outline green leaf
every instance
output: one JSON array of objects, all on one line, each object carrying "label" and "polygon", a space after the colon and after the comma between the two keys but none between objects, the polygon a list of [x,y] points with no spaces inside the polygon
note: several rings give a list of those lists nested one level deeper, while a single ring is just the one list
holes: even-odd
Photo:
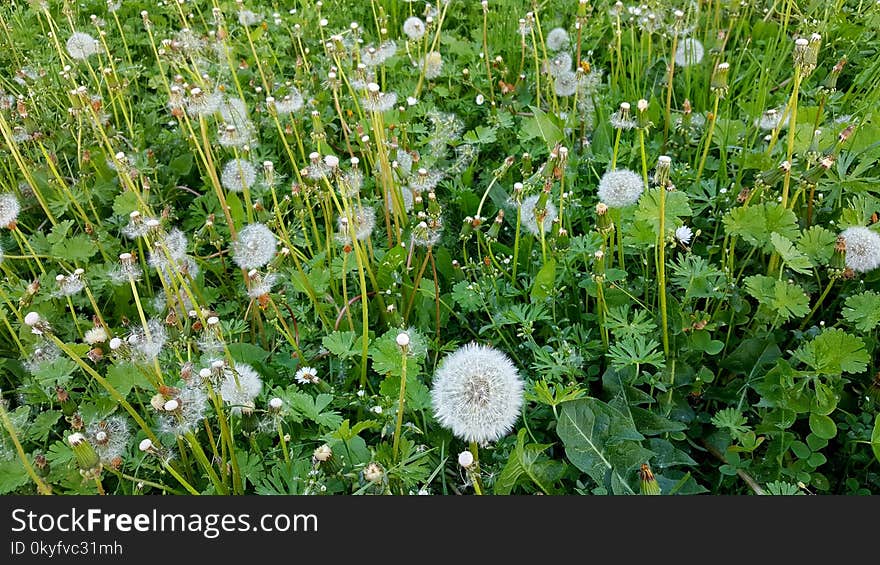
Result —
[{"label": "green leaf", "polygon": [[109,366],[105,378],[123,397],[127,396],[133,387],[137,386],[147,389],[151,386],[149,382],[140,370],[133,365],[128,363],[120,363]]},{"label": "green leaf", "polygon": [[546,494],[555,494],[553,484],[561,478],[565,471],[565,465],[561,462],[552,460],[542,453],[553,444],[533,444],[525,445],[526,429],[521,429],[518,434],[516,447],[511,453],[507,463],[496,481],[494,488],[494,493],[500,495],[510,494],[515,487],[528,479]]},{"label": "green leaf", "polygon": [[773,231],[770,236],[771,243],[787,267],[793,271],[800,274],[809,274],[813,264],[807,256],[796,248],[792,242],[787,238]]},{"label": "green leaf", "polygon": [[667,433],[671,433],[684,430],[688,427],[683,423],[674,421],[659,415],[648,409],[633,406],[629,408],[636,428],[642,435],[651,436]]},{"label": "green leaf", "polygon": [[[417,411],[429,408],[431,404],[430,390],[413,373],[408,371],[405,395],[406,404],[405,410]],[[396,399],[399,397],[400,383],[400,375],[386,377],[380,386],[380,392],[383,396]]]},{"label": "green leaf", "polygon": [[738,236],[753,246],[758,247],[768,253],[774,250],[771,240],[771,234],[775,232],[781,236],[792,240],[799,235],[796,216],[794,212],[777,203],[773,202],[745,207],[733,208],[723,217],[723,223],[728,234]]},{"label": "green leaf", "polygon": [[835,437],[837,433],[837,428],[834,422],[830,417],[814,413],[811,413],[809,417],[809,425],[812,432],[820,438],[829,440]]},{"label": "green leaf", "polygon": [[337,412],[330,410],[324,411],[333,400],[333,396],[329,394],[319,394],[314,400],[309,394],[298,392],[292,392],[287,396],[292,408],[306,418],[327,428],[331,429],[335,429],[342,423],[343,419]]},{"label": "green leaf", "polygon": [[478,293],[480,289],[473,289],[474,283],[468,280],[463,280],[458,282],[453,286],[452,297],[456,304],[466,313],[473,312],[479,310],[482,302]]},{"label": "green leaf", "polygon": [[354,332],[350,331],[335,331],[330,334],[322,338],[322,345],[332,354],[342,358],[349,358],[355,356],[358,352],[355,343],[356,337]]},{"label": "green leaf", "polygon": [[55,410],[49,410],[38,414],[25,430],[27,439],[31,441],[41,442],[45,441],[53,427],[63,414],[59,411]]},{"label": "green leaf", "polygon": [[799,285],[762,275],[754,275],[744,279],[746,291],[752,296],[757,299],[759,303],[768,307],[773,314],[777,315],[784,321],[794,318],[801,318],[809,312],[809,300]]},{"label": "green leaf", "polygon": [[803,253],[814,263],[818,265],[825,265],[832,257],[837,237],[835,233],[821,226],[813,226],[808,229],[803,231],[797,241],[797,247]]},{"label": "green leaf", "polygon": [[29,478],[27,473],[18,459],[11,459],[7,460],[0,460],[0,495],[10,493],[28,482]]},{"label": "green leaf", "polygon": [[847,333],[840,329],[833,328],[827,329],[811,341],[803,345],[794,352],[793,356],[821,375],[837,376],[843,373],[861,373],[867,370],[867,365],[870,359],[862,339]]},{"label": "green leaf", "polygon": [[128,218],[130,213],[139,209],[139,202],[136,194],[130,191],[126,191],[118,194],[114,199],[112,207],[114,214]]},{"label": "green leaf", "polygon": [[556,259],[550,258],[541,268],[535,277],[531,292],[531,296],[532,300],[542,300],[548,297],[554,293],[556,273]]},{"label": "green leaf", "polygon": [[880,294],[870,290],[848,297],[842,312],[844,319],[853,324],[858,331],[867,333],[873,330],[880,322]]},{"label": "green leaf", "polygon": [[533,138],[540,138],[544,140],[548,148],[553,147],[556,143],[560,142],[565,138],[562,129],[557,125],[552,117],[538,108],[531,106],[530,107],[534,114],[533,116],[524,120],[520,130],[520,139],[525,140]]},{"label": "green leaf", "polygon": [[876,459],[880,462],[880,414],[879,412],[875,418],[875,422],[871,437],[871,447],[873,452]]},{"label": "green leaf", "polygon": [[381,289],[389,289],[395,281],[395,275],[398,268],[405,262],[407,253],[405,248],[399,246],[395,246],[384,255],[379,263],[378,270],[376,275],[377,283]]},{"label": "green leaf", "polygon": [[[688,195],[682,191],[666,191],[665,207],[665,231],[670,232],[682,225],[681,217],[688,217],[692,215],[692,211],[689,205]],[[659,221],[660,211],[659,200],[660,188],[646,190],[640,197],[634,216],[637,221],[645,222],[651,226],[655,237],[659,236]]]},{"label": "green leaf", "polygon": [[489,144],[495,142],[497,138],[496,134],[497,130],[495,127],[476,126],[475,130],[468,131],[464,134],[463,138],[465,142],[473,144]]},{"label": "green leaf", "polygon": [[655,454],[642,446],[641,442],[644,438],[635,428],[628,416],[596,398],[583,398],[563,404],[557,425],[557,432],[564,444],[567,457],[577,468],[586,473],[600,486],[609,486],[614,494],[636,494],[626,478],[642,463],[646,462]]}]

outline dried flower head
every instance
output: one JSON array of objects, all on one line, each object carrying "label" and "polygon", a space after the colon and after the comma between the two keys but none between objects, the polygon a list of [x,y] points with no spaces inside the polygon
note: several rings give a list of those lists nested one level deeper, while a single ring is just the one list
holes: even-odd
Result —
[{"label": "dried flower head", "polygon": [[559,51],[568,48],[570,40],[568,33],[564,28],[558,27],[551,30],[546,37],[546,47],[552,51]]},{"label": "dried flower head", "polygon": [[20,212],[21,208],[19,201],[16,195],[12,193],[4,193],[0,195],[0,227],[8,227],[14,224],[16,221]]},{"label": "dried flower head", "polygon": [[124,455],[127,449],[130,436],[128,421],[122,416],[114,415],[88,425],[85,434],[88,440],[93,445],[103,465],[113,465],[116,460]]},{"label": "dried flower head", "polygon": [[71,58],[77,60],[85,60],[101,51],[101,45],[95,38],[88,34],[83,32],[74,32],[69,38],[66,43],[66,50]]},{"label": "dried flower head", "polygon": [[233,192],[241,192],[246,189],[250,189],[256,184],[258,176],[256,169],[249,161],[239,158],[234,158],[226,163],[223,168],[221,175],[221,184],[227,190]]},{"label": "dried flower head", "polygon": [[431,392],[435,417],[441,425],[450,429],[458,437],[466,441],[484,443],[497,440],[510,432],[518,416],[523,400],[523,382],[511,360],[503,353],[491,347],[470,343],[450,354],[442,360],[435,374]]},{"label": "dried flower head", "polygon": [[412,16],[403,22],[403,32],[411,41],[418,41],[424,36],[426,29],[425,24],[419,17]]},{"label": "dried flower head", "polygon": [[676,49],[674,56],[674,61],[677,66],[684,67],[698,64],[702,61],[704,54],[704,47],[700,41],[691,37],[687,37],[680,40]]},{"label": "dried flower head", "polygon": [[522,225],[531,233],[539,238],[541,230],[548,232],[552,223],[556,218],[558,213],[554,204],[548,200],[545,205],[542,218],[537,217],[540,212],[537,207],[540,195],[533,195],[524,199],[520,206],[520,213]]},{"label": "dried flower head", "polygon": [[260,393],[263,385],[261,377],[250,365],[243,363],[237,363],[234,368],[227,366],[223,369],[223,379],[220,385],[220,394],[230,407],[233,413],[239,413],[243,410],[251,410],[255,407],[254,400]]}]

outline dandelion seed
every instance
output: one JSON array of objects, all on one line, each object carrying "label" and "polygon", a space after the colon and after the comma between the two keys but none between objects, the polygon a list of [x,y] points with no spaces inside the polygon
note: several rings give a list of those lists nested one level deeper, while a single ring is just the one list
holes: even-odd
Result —
[{"label": "dandelion seed", "polygon": [[628,169],[617,169],[606,172],[600,180],[598,190],[599,200],[612,208],[620,208],[628,206],[637,202],[645,187],[641,176]]},{"label": "dandelion seed", "polygon": [[262,276],[254,270],[251,270],[248,274],[249,282],[249,286],[247,290],[247,295],[253,299],[259,299],[269,294],[274,286],[279,280],[279,276],[273,273],[265,276]]},{"label": "dandelion seed", "polygon": [[226,366],[223,370],[223,379],[220,385],[220,395],[231,408],[232,413],[239,414],[244,410],[248,411],[254,408],[254,399],[260,394],[263,384],[261,377],[250,365],[243,363],[237,363],[234,368]]},{"label": "dandelion seed", "polygon": [[254,26],[262,22],[263,18],[263,14],[258,14],[252,11],[247,9],[243,9],[238,12],[238,20],[239,24],[243,26],[250,27]]},{"label": "dandelion seed", "polygon": [[266,264],[276,255],[277,239],[270,229],[261,223],[254,223],[243,228],[238,234],[238,238],[232,245],[233,261],[240,267],[248,270],[262,267]]},{"label": "dandelion seed", "polygon": [[520,206],[520,215],[522,224],[530,233],[539,238],[541,231],[547,232],[557,216],[557,210],[554,204],[548,200],[545,205],[544,216],[540,221],[537,214],[537,204],[541,195],[533,195],[524,199]]},{"label": "dandelion seed", "polygon": [[418,17],[413,16],[405,20],[403,26],[403,32],[411,41],[419,41],[424,35],[426,30],[425,23]]},{"label": "dandelion seed", "polygon": [[367,88],[368,93],[367,97],[361,99],[361,103],[366,110],[373,112],[384,112],[393,108],[397,101],[397,94],[393,92],[384,93],[379,91],[379,86],[375,83],[368,83]]},{"label": "dandelion seed", "polygon": [[34,346],[27,358],[23,362],[23,367],[32,374],[36,374],[42,367],[60,358],[61,352],[59,348],[53,343],[48,341],[41,341]]},{"label": "dandelion seed", "polygon": [[684,67],[690,66],[698,64],[702,61],[704,54],[704,48],[701,42],[694,38],[688,37],[680,40],[676,49],[674,56],[674,61],[677,66]]},{"label": "dandelion seed", "polygon": [[469,469],[474,463],[474,458],[471,452],[466,450],[459,453],[458,458],[458,462],[461,467],[465,469]]},{"label": "dandelion seed", "polygon": [[321,462],[325,462],[330,459],[332,455],[332,451],[329,445],[325,443],[320,446],[313,451],[313,457],[316,461]]},{"label": "dandelion seed", "polygon": [[629,103],[623,101],[616,112],[609,117],[609,122],[613,129],[627,130],[635,128],[638,124],[637,120],[632,118],[630,112],[631,107]]},{"label": "dandelion seed", "polygon": [[218,93],[206,93],[196,86],[190,91],[190,95],[186,102],[186,109],[188,114],[193,117],[207,117],[219,111],[222,101],[222,96]]},{"label": "dandelion seed", "polygon": [[880,266],[880,234],[866,227],[855,226],[845,229],[840,235],[845,239],[845,262],[846,266],[856,272],[863,273],[871,271]]},{"label": "dandelion seed", "polygon": [[568,48],[570,40],[568,33],[565,29],[558,27],[551,30],[546,37],[546,47],[552,51],[559,51]]},{"label": "dandelion seed", "polygon": [[160,428],[163,432],[178,436],[182,436],[199,428],[207,410],[208,394],[195,379],[179,391],[174,399],[179,406],[172,413],[164,413],[159,417]]},{"label": "dandelion seed", "polygon": [[77,60],[85,60],[92,56],[101,52],[101,48],[100,44],[95,38],[88,34],[83,32],[74,32],[69,38],[66,43],[66,50],[71,58]]},{"label": "dandelion seed", "polygon": [[572,56],[566,52],[560,52],[551,59],[548,64],[547,71],[551,76],[556,77],[565,72],[571,72],[572,62]]},{"label": "dandelion seed", "polygon": [[121,416],[110,416],[105,419],[89,424],[86,428],[86,437],[93,446],[103,464],[114,467],[118,465],[118,460],[126,453],[131,434],[127,420]]},{"label": "dandelion seed", "polygon": [[411,233],[411,240],[413,245],[421,247],[432,247],[440,241],[443,227],[442,218],[437,217],[435,218],[430,218],[426,221],[420,221],[413,229]]},{"label": "dandelion seed", "polygon": [[317,375],[317,369],[311,367],[305,366],[298,369],[295,374],[295,381],[300,384],[316,384],[320,382],[320,380]]},{"label": "dandelion seed", "polygon": [[515,366],[505,354],[491,347],[470,343],[450,354],[441,361],[434,378],[431,393],[435,417],[442,426],[451,429],[454,435],[466,441],[485,443],[497,440],[510,432],[518,416],[523,400],[523,382]]},{"label": "dandelion seed", "polygon": [[146,327],[141,326],[133,330],[126,340],[131,357],[131,361],[137,364],[148,364],[157,359],[163,348],[167,340],[167,334],[164,323],[157,319],[149,319]]},{"label": "dandelion seed", "polygon": [[236,158],[227,162],[224,166],[221,175],[221,184],[227,190],[233,192],[241,192],[246,189],[250,189],[256,184],[257,178],[257,173],[256,168],[248,161],[240,158]]},{"label": "dandelion seed", "polygon": [[21,206],[17,197],[14,193],[4,193],[0,195],[0,227],[4,227],[8,228],[14,225],[21,210]]},{"label": "dandelion seed", "polygon": [[688,245],[693,237],[693,232],[691,228],[684,225],[677,228],[674,233],[675,237],[678,241],[684,245]]},{"label": "dandelion seed", "polygon": [[84,269],[76,269],[73,274],[67,275],[60,274],[56,276],[56,283],[58,284],[58,288],[54,295],[60,297],[65,297],[72,296],[80,292],[84,288],[85,282],[81,279],[84,273]]},{"label": "dandelion seed", "polygon": [[135,260],[134,256],[130,253],[123,253],[119,255],[119,260],[117,264],[109,273],[110,280],[115,284],[129,283],[129,281],[139,281],[143,274],[142,270]]}]

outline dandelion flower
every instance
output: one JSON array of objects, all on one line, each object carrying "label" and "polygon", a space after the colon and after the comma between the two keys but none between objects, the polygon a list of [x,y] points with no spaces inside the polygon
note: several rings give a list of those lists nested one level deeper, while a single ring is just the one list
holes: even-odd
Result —
[{"label": "dandelion flower", "polygon": [[681,40],[678,45],[674,57],[674,61],[677,66],[684,67],[698,64],[702,61],[704,54],[704,48],[701,42],[697,39],[688,37]]},{"label": "dandelion flower", "polygon": [[523,400],[523,382],[515,366],[505,354],[491,347],[471,343],[460,348],[443,359],[436,372],[431,391],[434,414],[439,423],[452,431],[454,435],[466,441],[484,443],[497,440],[510,432],[518,416]]},{"label": "dandelion flower", "polygon": [[295,379],[298,384],[315,384],[321,381],[320,380],[317,375],[317,370],[312,367],[304,366],[297,370],[295,374]]},{"label": "dandelion flower", "polygon": [[532,195],[523,200],[520,207],[520,214],[522,225],[531,233],[536,237],[540,237],[541,230],[546,233],[557,216],[557,210],[554,204],[548,200],[545,205],[544,217],[540,222],[540,229],[538,218],[536,214],[536,207],[539,199],[539,195]]},{"label": "dandelion flower", "polygon": [[251,410],[254,406],[254,399],[260,394],[263,385],[261,377],[250,365],[243,363],[237,363],[234,369],[229,367],[223,368],[223,379],[220,386],[220,394],[230,407],[233,413],[240,413],[243,408]]},{"label": "dandelion flower", "polygon": [[254,223],[243,228],[238,234],[238,238],[232,245],[233,261],[241,268],[250,270],[264,266],[276,255],[277,239],[270,229],[262,223]]},{"label": "dandelion flower", "polygon": [[880,235],[866,227],[856,226],[848,228],[841,233],[846,245],[845,261],[847,267],[857,272],[864,273],[872,270],[880,266]]},{"label": "dandelion flower", "polygon": [[4,193],[0,195],[0,227],[8,227],[16,222],[21,209],[19,201],[17,197],[14,193]]},{"label": "dandelion flower", "polygon": [[637,202],[645,187],[641,176],[628,169],[617,169],[606,172],[599,182],[598,193],[599,200],[612,208],[621,208]]},{"label": "dandelion flower", "polygon": [[413,245],[421,247],[431,247],[437,244],[441,240],[443,224],[441,216],[421,221],[413,227],[411,234],[411,238]]},{"label": "dandelion flower", "polygon": [[221,184],[227,190],[233,192],[241,192],[254,186],[258,177],[256,169],[251,163],[244,159],[236,158],[227,162],[224,166],[221,175]]},{"label": "dandelion flower", "polygon": [[563,71],[556,76],[554,82],[554,89],[557,96],[567,97],[576,94],[578,84],[576,74],[570,71]]},{"label": "dandelion flower", "polygon": [[86,60],[91,56],[100,52],[100,44],[95,38],[88,34],[83,32],[74,32],[66,42],[66,49],[71,58],[77,60]]},{"label": "dandelion flower", "polygon": [[405,20],[403,26],[403,32],[411,41],[419,41],[424,35],[426,30],[424,22],[418,17],[413,16]]},{"label": "dandelion flower", "polygon": [[86,331],[84,335],[84,342],[90,345],[95,345],[107,341],[108,337],[107,332],[103,326],[96,326]]},{"label": "dandelion flower", "polygon": [[674,233],[676,239],[684,245],[688,245],[693,237],[693,232],[691,228],[684,225],[677,228]]},{"label": "dandelion flower", "polygon": [[559,51],[568,47],[570,39],[567,31],[563,28],[558,27],[553,29],[547,34],[546,41],[547,48],[553,51]]}]

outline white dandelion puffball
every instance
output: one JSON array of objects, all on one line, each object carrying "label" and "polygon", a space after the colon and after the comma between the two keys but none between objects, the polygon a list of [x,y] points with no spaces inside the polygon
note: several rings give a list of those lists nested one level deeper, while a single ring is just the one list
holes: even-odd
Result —
[{"label": "white dandelion puffball", "polygon": [[437,78],[441,72],[443,64],[443,60],[441,54],[436,51],[430,51],[425,57],[423,63],[425,78],[430,79]]},{"label": "white dandelion puffball", "polygon": [[223,370],[223,380],[220,386],[220,393],[223,398],[231,407],[232,413],[239,413],[243,407],[251,409],[254,405],[254,399],[260,394],[263,385],[261,377],[250,365],[243,363],[237,363],[234,368],[228,367]]},{"label": "white dandelion puffball", "polygon": [[264,266],[275,256],[277,243],[276,237],[268,227],[261,223],[254,223],[243,228],[238,234],[238,238],[232,245],[233,260],[240,267],[244,269],[252,269]]},{"label": "white dandelion puffball", "polygon": [[546,233],[557,216],[557,210],[554,204],[548,199],[545,206],[545,215],[539,226],[539,222],[536,216],[536,207],[539,199],[539,195],[533,195],[524,199],[521,204],[520,211],[521,223],[526,229],[536,237],[540,237],[540,229]]},{"label": "white dandelion puffball", "polygon": [[437,369],[431,391],[434,414],[439,423],[452,431],[454,435],[466,441],[485,443],[497,440],[512,430],[523,402],[523,382],[516,368],[507,355],[491,347],[470,343],[458,349],[444,358]]},{"label": "white dandelion puffball", "polygon": [[704,54],[704,48],[702,44],[699,40],[692,38],[684,38],[678,45],[674,57],[674,61],[677,66],[685,67],[698,64],[702,61]]},{"label": "white dandelion puffball", "polygon": [[7,227],[15,222],[17,219],[21,209],[19,201],[15,194],[11,193],[0,194],[0,227]]},{"label": "white dandelion puffball", "polygon": [[410,40],[417,41],[421,39],[424,35],[426,30],[424,22],[419,18],[414,16],[408,18],[403,25],[403,32]]},{"label": "white dandelion puffball", "polygon": [[574,95],[577,89],[577,77],[575,73],[570,71],[562,71],[554,78],[554,89],[557,96],[565,97]]},{"label": "white dandelion puffball", "polygon": [[373,208],[361,206],[356,209],[352,215],[341,216],[338,220],[338,226],[340,234],[343,240],[351,240],[350,228],[353,232],[355,239],[362,241],[370,237],[375,226],[375,212]]},{"label": "white dandelion puffball", "polygon": [[547,48],[553,51],[559,51],[568,47],[569,43],[569,36],[566,30],[562,28],[554,28],[547,34],[546,41]]},{"label": "white dandelion puffball", "polygon": [[864,273],[872,270],[880,266],[880,235],[867,227],[856,226],[848,228],[841,233],[846,245],[845,260],[846,266],[857,272]]},{"label": "white dandelion puffball", "polygon": [[100,51],[100,47],[98,41],[89,34],[81,32],[74,32],[66,42],[66,49],[71,58],[78,60],[85,60]]},{"label": "white dandelion puffball", "polygon": [[245,189],[249,189],[255,185],[258,177],[256,169],[251,163],[243,159],[237,158],[231,160],[224,165],[221,175],[221,183],[224,188],[231,192],[241,192]]},{"label": "white dandelion puffball", "polygon": [[572,56],[566,52],[560,52],[549,61],[547,69],[549,74],[554,77],[558,76],[565,72],[570,72],[572,67]]},{"label": "white dandelion puffball", "polygon": [[606,172],[600,180],[598,188],[598,196],[600,201],[612,208],[620,208],[628,206],[637,202],[645,187],[641,176],[628,169],[617,169]]}]

